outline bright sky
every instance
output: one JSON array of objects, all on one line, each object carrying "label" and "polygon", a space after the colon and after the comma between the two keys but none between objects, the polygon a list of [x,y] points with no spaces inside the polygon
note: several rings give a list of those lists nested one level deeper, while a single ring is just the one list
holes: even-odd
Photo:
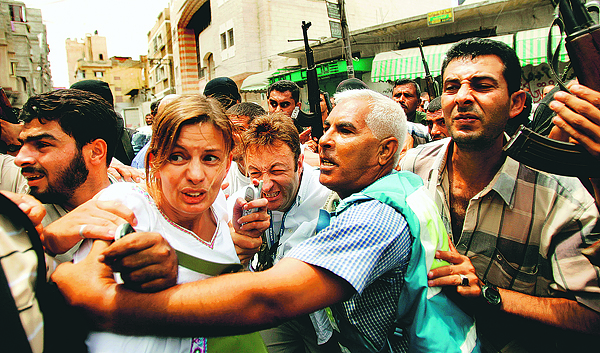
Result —
[{"label": "bright sky", "polygon": [[50,53],[49,57],[54,87],[68,87],[68,80],[65,41],[68,38],[82,40],[87,32],[92,34],[97,30],[99,35],[106,37],[109,57],[116,56],[124,56],[139,60],[139,55],[147,55],[147,34],[154,25],[160,12],[169,5],[169,0],[104,0],[100,1],[80,0],[22,0],[28,7],[42,9],[42,20],[46,25]]}]

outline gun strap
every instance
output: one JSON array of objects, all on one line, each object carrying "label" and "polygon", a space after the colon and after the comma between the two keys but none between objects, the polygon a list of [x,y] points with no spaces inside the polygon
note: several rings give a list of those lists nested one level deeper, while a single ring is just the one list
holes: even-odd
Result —
[{"label": "gun strap", "polygon": [[217,263],[198,258],[181,251],[175,250],[178,260],[179,265],[195,272],[196,272],[212,276],[216,276],[225,273],[236,272],[242,268],[242,264],[237,264],[225,263],[227,264]]},{"label": "gun strap", "polygon": [[[558,6],[555,9],[555,14],[554,19],[551,25],[548,33],[547,44],[547,61],[550,67],[550,71],[551,75],[561,90],[565,91],[570,93],[566,87],[561,77],[557,75],[556,71],[558,71],[558,62],[560,50],[562,43],[562,34],[564,31],[564,25],[559,15]],[[552,30],[556,24],[559,28],[561,36],[560,37],[559,42],[554,51],[552,49]]]}]

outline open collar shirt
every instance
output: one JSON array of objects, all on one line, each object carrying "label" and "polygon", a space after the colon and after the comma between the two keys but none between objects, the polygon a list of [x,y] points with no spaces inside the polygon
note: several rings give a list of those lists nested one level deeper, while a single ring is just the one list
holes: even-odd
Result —
[{"label": "open collar shirt", "polygon": [[[591,264],[579,251],[599,238],[600,227],[598,223],[599,215],[594,201],[578,179],[539,172],[507,157],[501,168],[487,186],[471,199],[467,208],[462,233],[455,247],[460,253],[469,257],[480,278],[503,288],[537,296],[559,296],[574,299],[594,310],[600,311],[599,269]],[[418,147],[409,151],[401,162],[401,168],[418,174],[433,194],[448,232],[452,233],[449,204],[449,182],[446,162],[452,140],[447,138],[442,140]]]}]

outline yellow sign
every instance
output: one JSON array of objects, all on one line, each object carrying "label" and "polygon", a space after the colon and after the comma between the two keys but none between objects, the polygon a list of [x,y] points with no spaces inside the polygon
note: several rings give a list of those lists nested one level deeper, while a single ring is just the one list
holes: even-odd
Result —
[{"label": "yellow sign", "polygon": [[453,9],[451,8],[447,8],[449,9],[440,10],[428,13],[427,16],[427,22],[428,26],[432,26],[441,24],[454,22]]}]

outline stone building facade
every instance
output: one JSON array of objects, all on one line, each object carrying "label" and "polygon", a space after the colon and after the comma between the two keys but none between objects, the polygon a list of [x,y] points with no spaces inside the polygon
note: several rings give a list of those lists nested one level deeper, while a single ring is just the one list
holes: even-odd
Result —
[{"label": "stone building facade", "polygon": [[46,28],[42,21],[41,9],[27,8],[24,2],[8,0],[0,0],[0,84],[4,89],[14,107],[19,108],[25,103],[29,96],[49,91],[53,89],[50,67],[48,60],[49,47],[47,43]]}]

